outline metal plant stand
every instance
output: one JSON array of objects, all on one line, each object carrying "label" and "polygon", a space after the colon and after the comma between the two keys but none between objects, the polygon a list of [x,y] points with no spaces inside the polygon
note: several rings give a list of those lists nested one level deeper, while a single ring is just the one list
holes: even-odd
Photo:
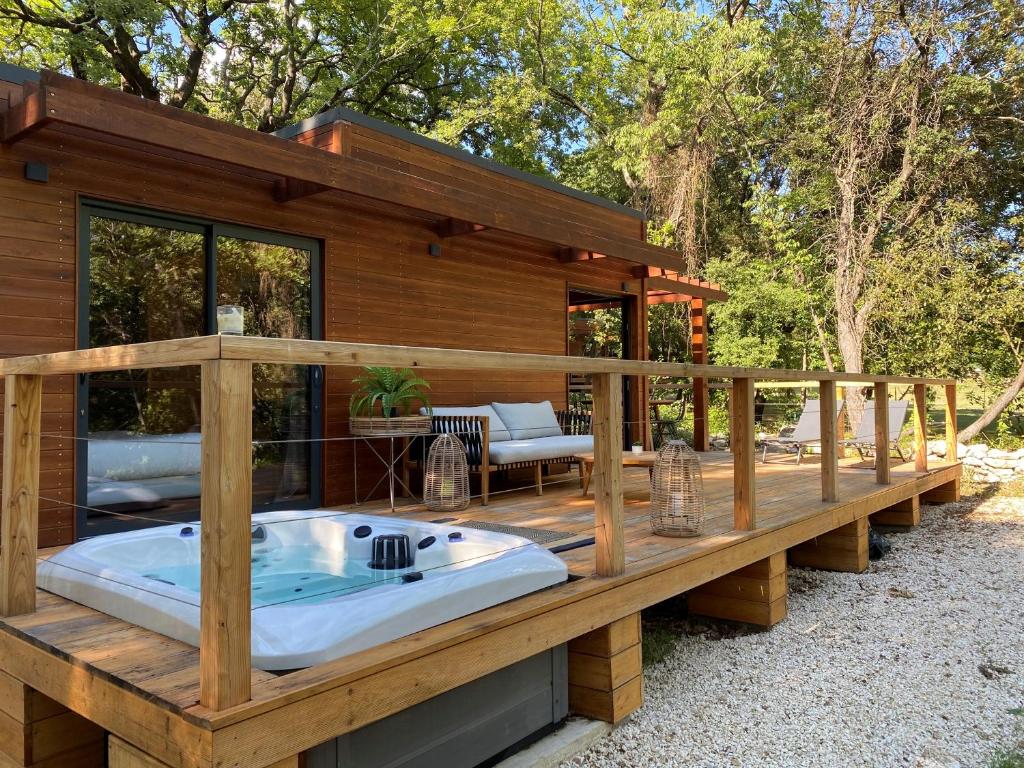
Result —
[{"label": "metal plant stand", "polygon": [[[415,441],[410,438],[423,437],[423,432],[410,432],[406,433],[391,433],[384,435],[361,434],[356,436],[369,447],[371,451],[386,468],[385,474],[380,477],[364,498],[370,499],[383,482],[387,479],[389,491],[390,511],[395,512],[396,486],[400,486],[411,498],[416,498],[411,489],[399,475],[397,469],[399,465],[412,448]],[[358,485],[358,453],[355,442],[353,448],[353,484],[355,504],[360,504]],[[388,440],[388,452],[383,456],[372,441],[382,439]],[[401,448],[396,455],[395,439],[400,439],[404,441]]]}]

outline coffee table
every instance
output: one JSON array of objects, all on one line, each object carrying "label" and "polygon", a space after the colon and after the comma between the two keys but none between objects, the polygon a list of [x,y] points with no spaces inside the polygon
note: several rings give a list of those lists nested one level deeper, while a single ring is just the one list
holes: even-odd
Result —
[{"label": "coffee table", "polygon": [[[630,451],[622,451],[622,466],[640,466],[647,467],[652,474],[653,467],[658,455],[656,451],[645,451],[638,453]],[[582,494],[587,495],[593,470],[594,458],[594,452],[576,454],[575,458],[579,465],[582,484]]]}]

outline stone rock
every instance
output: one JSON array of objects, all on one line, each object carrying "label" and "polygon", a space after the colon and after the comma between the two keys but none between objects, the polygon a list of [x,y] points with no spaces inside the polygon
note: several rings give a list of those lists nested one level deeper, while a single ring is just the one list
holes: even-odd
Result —
[{"label": "stone rock", "polygon": [[946,453],[946,445],[944,440],[934,440],[928,442],[927,446],[929,453],[938,457],[945,457]]},{"label": "stone rock", "polygon": [[988,466],[997,469],[1002,469],[1011,470],[1015,469],[1018,463],[1016,460],[1004,457],[990,455],[984,459],[984,463]]},{"label": "stone rock", "polygon": [[988,446],[981,444],[973,444],[965,447],[962,454],[964,457],[983,458],[987,455],[989,451]]}]

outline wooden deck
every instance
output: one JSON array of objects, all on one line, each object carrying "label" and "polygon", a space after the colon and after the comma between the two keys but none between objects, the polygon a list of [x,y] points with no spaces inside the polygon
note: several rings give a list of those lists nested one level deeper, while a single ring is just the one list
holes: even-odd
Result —
[{"label": "wooden deck", "polygon": [[[626,569],[622,576],[594,577],[594,547],[584,546],[561,553],[575,578],[569,582],[330,663],[280,676],[253,670],[251,702],[215,712],[199,706],[199,650],[41,591],[36,613],[0,620],[0,683],[16,679],[170,766],[295,766],[295,756],[304,750],[551,647],[635,615],[641,609],[757,563],[827,533],[960,481],[959,463],[938,463],[921,472],[911,464],[892,465],[890,485],[877,485],[875,472],[844,459],[838,474],[838,502],[821,502],[821,468],[813,462],[798,467],[790,457],[756,465],[757,529],[734,531],[732,454],[714,453],[701,456],[708,507],[705,536],[688,540],[652,536],[647,520],[647,471],[641,467],[624,469]],[[494,495],[488,508],[474,504],[457,518],[565,532],[572,536],[550,543],[552,548],[594,536],[594,501],[582,496],[574,474],[550,477],[542,497],[529,490]],[[397,510],[396,515],[425,521],[445,517],[417,506]],[[356,511],[386,513],[376,505],[363,505]]]}]

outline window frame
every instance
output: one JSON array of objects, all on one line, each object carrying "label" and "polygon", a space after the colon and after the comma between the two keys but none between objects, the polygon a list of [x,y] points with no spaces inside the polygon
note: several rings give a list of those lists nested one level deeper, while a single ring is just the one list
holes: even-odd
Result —
[{"label": "window frame", "polygon": [[[90,315],[91,219],[97,217],[198,234],[204,237],[204,325],[206,334],[215,335],[217,323],[217,240],[221,237],[264,243],[308,251],[310,256],[310,339],[322,340],[324,336],[323,304],[323,240],[188,215],[182,215],[85,197],[78,200],[76,345],[78,349],[90,349]],[[302,504],[286,501],[262,505],[252,511],[269,511],[292,508],[316,508],[323,504],[324,375],[322,366],[309,366],[308,384],[310,391],[310,490],[308,502]],[[78,374],[75,389],[75,457],[74,484],[75,508],[75,539],[79,541],[88,524],[87,492],[88,444],[88,374]],[[91,536],[146,527],[143,523],[114,518],[93,525]]]}]

